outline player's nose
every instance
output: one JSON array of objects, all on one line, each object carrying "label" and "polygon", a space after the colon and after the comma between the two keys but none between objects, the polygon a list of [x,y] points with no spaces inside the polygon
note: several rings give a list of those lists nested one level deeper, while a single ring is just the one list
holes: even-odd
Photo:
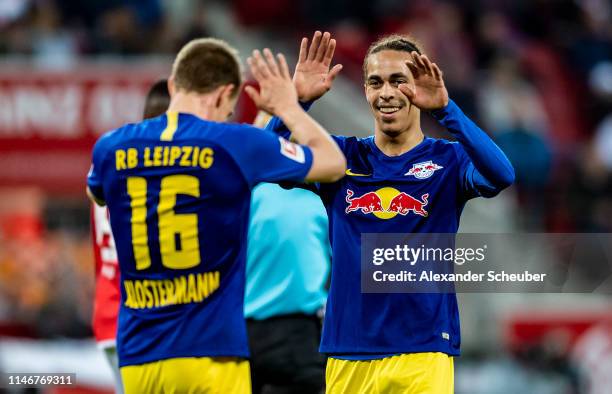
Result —
[{"label": "player's nose", "polygon": [[394,98],[396,94],[395,89],[388,83],[384,83],[380,93],[380,98],[385,100],[389,100]]}]

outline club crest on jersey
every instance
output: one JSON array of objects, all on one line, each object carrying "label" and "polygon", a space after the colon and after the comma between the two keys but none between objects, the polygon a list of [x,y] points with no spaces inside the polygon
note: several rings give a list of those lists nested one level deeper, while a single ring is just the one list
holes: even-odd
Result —
[{"label": "club crest on jersey", "polygon": [[413,164],[413,167],[404,175],[412,175],[418,179],[425,179],[431,177],[435,171],[444,168],[438,164],[432,163],[434,162],[430,160],[423,162]]},{"label": "club crest on jersey", "polygon": [[305,155],[302,147],[299,145],[289,141],[279,136],[280,145],[281,149],[280,148],[281,153],[286,157],[299,163],[305,163]]},{"label": "club crest on jersey", "polygon": [[424,208],[428,203],[429,193],[422,194],[420,199],[414,197],[407,193],[403,192],[391,187],[385,187],[377,190],[368,192],[360,196],[353,197],[355,192],[348,188],[345,200],[348,205],[345,210],[346,214],[356,211],[360,211],[364,214],[372,214],[378,218],[383,219],[390,219],[398,215],[407,216],[410,212],[423,217],[428,217],[428,213]]}]

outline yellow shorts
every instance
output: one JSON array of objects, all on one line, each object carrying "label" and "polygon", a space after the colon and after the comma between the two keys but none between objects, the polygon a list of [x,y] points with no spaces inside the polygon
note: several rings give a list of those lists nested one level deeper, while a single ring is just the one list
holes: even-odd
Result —
[{"label": "yellow shorts", "polygon": [[389,357],[381,359],[353,361],[329,358],[327,363],[326,376],[327,393],[336,394],[404,393],[415,394],[452,394],[454,390],[454,373],[453,358],[443,353],[413,353]]},{"label": "yellow shorts", "polygon": [[251,386],[249,361],[232,357],[197,357],[193,358],[177,358],[162,360],[145,364],[122,367],[121,372],[125,394],[162,394],[213,393],[251,394]]}]

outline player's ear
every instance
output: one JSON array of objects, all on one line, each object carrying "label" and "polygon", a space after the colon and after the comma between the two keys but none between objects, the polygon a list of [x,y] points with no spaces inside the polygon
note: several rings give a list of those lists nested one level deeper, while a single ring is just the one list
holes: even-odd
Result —
[{"label": "player's ear", "polygon": [[216,107],[219,108],[224,106],[231,102],[233,97],[233,93],[235,88],[233,84],[225,85],[218,88],[215,92],[217,94],[216,103]]},{"label": "player's ear", "polygon": [[221,96],[222,87],[219,87],[214,90],[202,96],[206,100],[207,104],[216,109],[218,109],[221,105],[222,101]]},{"label": "player's ear", "polygon": [[231,101],[234,96],[235,96],[236,88],[233,84],[226,85],[223,91],[222,94],[226,100]]},{"label": "player's ear", "polygon": [[167,83],[168,91],[171,98],[175,93],[175,84],[173,76],[172,76],[168,79]]}]

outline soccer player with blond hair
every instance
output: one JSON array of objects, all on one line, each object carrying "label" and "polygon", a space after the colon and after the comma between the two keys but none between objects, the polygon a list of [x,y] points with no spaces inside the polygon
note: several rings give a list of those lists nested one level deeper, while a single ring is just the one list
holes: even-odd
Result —
[{"label": "soccer player with blond hair", "polygon": [[292,132],[297,144],[251,126],[227,123],[236,103],[242,80],[240,61],[236,51],[223,41],[209,38],[190,41],[177,55],[168,84],[171,99],[167,114],[135,124],[129,124],[103,135],[94,147],[92,165],[87,181],[89,194],[97,202],[108,206],[120,267],[121,303],[118,322],[117,349],[125,393],[193,392],[249,393],[250,389],[247,340],[243,311],[246,241],[251,189],[260,182],[299,181],[332,182],[343,176],[346,168],[344,156],[325,130],[300,108],[284,56],[274,57],[270,50],[255,51],[248,62],[261,90],[247,89],[259,108],[280,117]]}]

